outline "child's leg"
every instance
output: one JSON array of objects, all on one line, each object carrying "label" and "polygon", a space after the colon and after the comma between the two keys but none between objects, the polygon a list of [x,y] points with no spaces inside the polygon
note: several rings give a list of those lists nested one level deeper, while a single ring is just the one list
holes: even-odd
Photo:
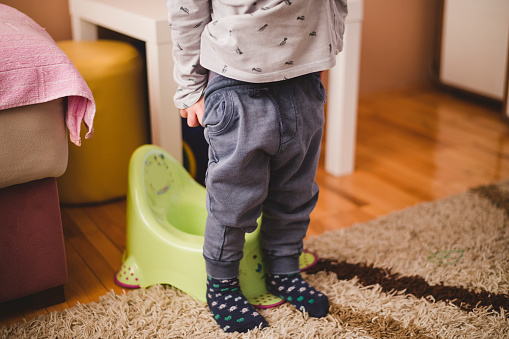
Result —
[{"label": "child's leg", "polygon": [[[309,222],[309,214],[315,206],[318,195],[318,189],[313,179],[304,192],[300,189],[305,187],[303,180],[297,180],[299,188],[295,188],[295,198],[286,197],[287,192],[279,189],[270,190],[269,197],[264,205],[262,221],[262,237],[264,245],[264,255],[268,273],[266,281],[268,290],[275,295],[287,301],[302,311],[306,311],[311,317],[322,317],[328,314],[329,307],[328,298],[322,293],[316,290],[303,280],[299,272],[299,259],[303,246],[303,241]],[[287,179],[286,184],[292,181]],[[307,197],[308,201],[302,201]]]},{"label": "child's leg", "polygon": [[308,75],[289,82],[296,110],[286,104],[284,93],[275,92],[274,96],[280,104],[282,120],[291,120],[295,113],[297,121],[294,136],[283,144],[279,155],[271,159],[271,171],[268,196],[263,205],[262,236],[266,266],[268,271],[267,286],[272,293],[283,298],[301,310],[307,311],[311,316],[322,317],[328,313],[329,303],[327,297],[307,284],[299,274],[299,257],[303,248],[303,242],[309,223],[309,216],[316,204],[318,197],[318,187],[314,181],[318,163],[324,119],[323,115],[324,93],[320,80],[314,75]]}]

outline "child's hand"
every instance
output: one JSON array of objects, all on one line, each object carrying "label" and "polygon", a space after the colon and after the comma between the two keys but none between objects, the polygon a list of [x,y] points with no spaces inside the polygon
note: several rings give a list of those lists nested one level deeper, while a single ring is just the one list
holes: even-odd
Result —
[{"label": "child's hand", "polygon": [[202,127],[202,120],[204,113],[204,97],[202,96],[195,104],[185,109],[180,109],[180,114],[183,118],[187,118],[187,122],[188,126],[193,127],[197,127],[199,123]]}]

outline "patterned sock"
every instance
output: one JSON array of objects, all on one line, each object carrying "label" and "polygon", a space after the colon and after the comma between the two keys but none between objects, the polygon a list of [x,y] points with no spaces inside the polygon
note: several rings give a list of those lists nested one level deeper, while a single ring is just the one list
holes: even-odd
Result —
[{"label": "patterned sock", "polygon": [[268,274],[266,280],[267,289],[273,294],[287,301],[301,311],[306,311],[310,316],[318,318],[326,316],[329,311],[329,302],[327,296],[313,288],[301,276],[299,272],[294,274],[284,274],[272,275]]},{"label": "patterned sock", "polygon": [[222,329],[226,332],[246,332],[257,327],[263,328],[268,326],[266,320],[258,313],[241,292],[238,279],[229,279],[225,280],[215,279],[208,277],[207,282],[207,302],[215,320]]}]

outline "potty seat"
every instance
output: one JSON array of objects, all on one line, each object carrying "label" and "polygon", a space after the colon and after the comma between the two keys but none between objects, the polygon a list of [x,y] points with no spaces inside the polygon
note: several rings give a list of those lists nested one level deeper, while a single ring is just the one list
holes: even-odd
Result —
[{"label": "potty seat", "polygon": [[[169,284],[187,293],[200,301],[206,302],[206,277],[205,262],[202,251],[207,213],[205,204],[206,190],[192,178],[182,165],[161,148],[153,145],[145,145],[138,148],[133,154],[130,161],[128,175],[127,210],[127,230],[126,248],[123,254],[122,265],[115,277],[115,282],[122,287],[131,288],[148,287],[155,284]],[[256,308],[269,308],[282,304],[283,300],[269,293],[265,286],[265,273],[261,248],[260,227],[255,232],[246,234],[246,239],[243,258],[240,263],[240,284],[244,295]],[[304,251],[300,258],[300,266],[302,270],[310,267],[317,262],[316,254]]]}]

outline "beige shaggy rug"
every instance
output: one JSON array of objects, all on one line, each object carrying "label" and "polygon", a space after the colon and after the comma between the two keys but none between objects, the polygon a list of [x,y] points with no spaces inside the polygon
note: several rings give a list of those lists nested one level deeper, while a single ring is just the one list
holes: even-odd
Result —
[{"label": "beige shaggy rug", "polygon": [[317,253],[321,258],[318,264],[303,275],[309,282],[328,294],[331,302],[331,313],[323,319],[310,318],[286,304],[273,309],[260,310],[271,326],[261,331],[257,330],[247,334],[226,334],[214,323],[206,305],[169,286],[158,286],[136,290],[120,295],[109,293],[98,302],[78,305],[64,311],[42,316],[29,321],[0,328],[0,338],[345,338],[509,338],[509,180],[494,185],[479,187],[439,201],[420,204],[375,220],[311,238],[306,243],[306,248]]}]

